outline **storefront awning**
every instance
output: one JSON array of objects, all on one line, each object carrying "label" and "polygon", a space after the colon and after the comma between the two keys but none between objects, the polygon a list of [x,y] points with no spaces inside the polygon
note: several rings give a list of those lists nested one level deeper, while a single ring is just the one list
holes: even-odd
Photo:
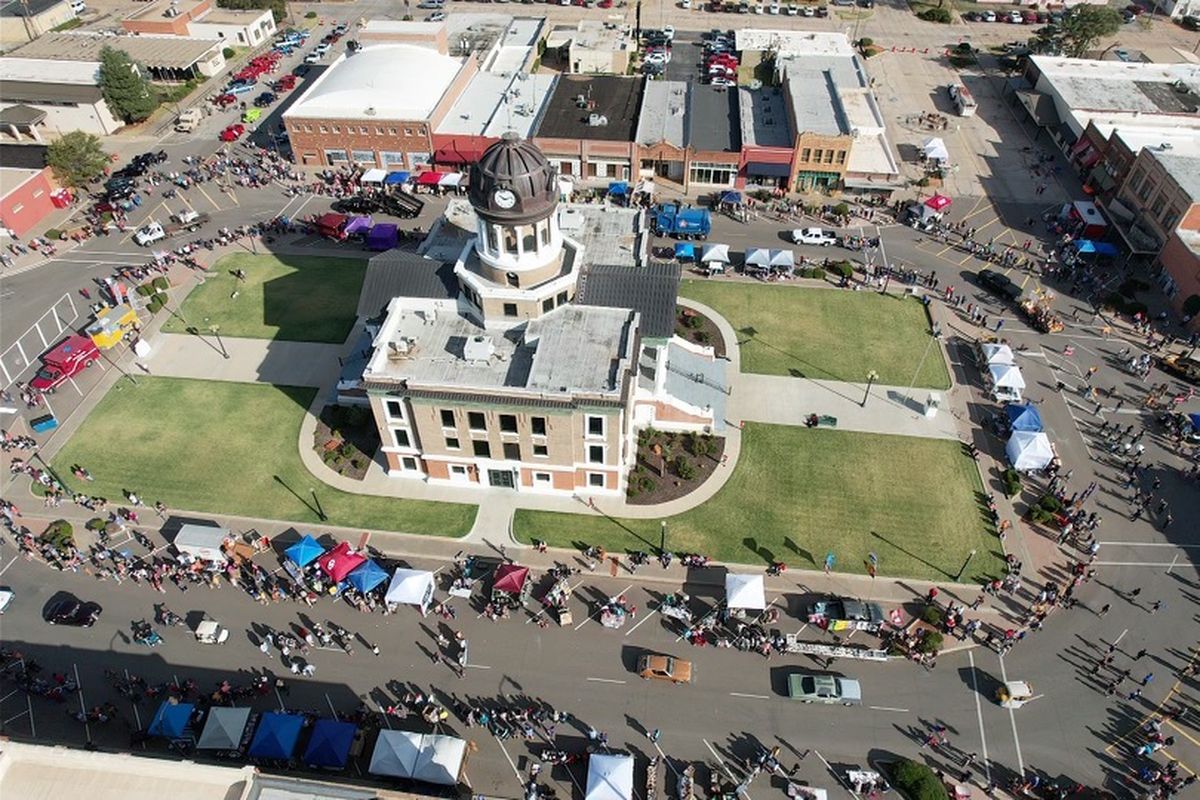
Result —
[{"label": "storefront awning", "polygon": [[1021,103],[1038,126],[1043,127],[1054,127],[1060,124],[1061,120],[1052,98],[1038,91],[1019,90],[1015,93]]},{"label": "storefront awning", "polygon": [[747,175],[766,177],[790,177],[790,164],[778,164],[758,162],[748,162],[746,166]]},{"label": "storefront awning", "polygon": [[443,164],[471,164],[477,162],[483,152],[483,148],[473,147],[444,147],[436,150],[434,154],[434,161]]}]

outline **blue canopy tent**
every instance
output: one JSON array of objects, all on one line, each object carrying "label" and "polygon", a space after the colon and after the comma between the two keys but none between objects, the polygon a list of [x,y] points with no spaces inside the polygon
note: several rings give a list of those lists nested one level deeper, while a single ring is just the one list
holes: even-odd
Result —
[{"label": "blue canopy tent", "polygon": [[723,191],[719,197],[718,203],[723,206],[725,205],[740,206],[742,203],[742,196],[740,192],[731,190]]},{"label": "blue canopy tent", "polygon": [[285,760],[291,758],[303,726],[303,717],[296,714],[269,712],[262,715],[248,752],[252,758],[274,760]]},{"label": "blue canopy tent", "polygon": [[608,194],[618,196],[622,196],[628,194],[630,190],[628,182],[622,181],[610,182],[608,189]]},{"label": "blue canopy tent", "polygon": [[148,734],[152,736],[159,736],[171,739],[179,739],[185,736],[191,716],[195,707],[192,703],[172,703],[164,700],[155,714],[147,729]]},{"label": "blue canopy tent", "polygon": [[377,563],[369,559],[349,574],[347,580],[354,588],[363,593],[369,592],[387,579],[389,575]]},{"label": "blue canopy tent", "polygon": [[410,176],[410,173],[406,171],[392,171],[383,180],[384,185],[392,185],[401,184],[407,182]]},{"label": "blue canopy tent", "polygon": [[312,536],[306,534],[303,538],[285,551],[285,555],[300,567],[306,566],[325,552],[325,548],[320,545]]},{"label": "blue canopy tent", "polygon": [[1043,423],[1039,413],[1033,405],[1028,404],[1022,405],[1010,404],[1005,408],[1013,431],[1025,431],[1035,433],[1043,431]]},{"label": "blue canopy tent", "polygon": [[1200,430],[1200,413],[1192,413],[1187,416],[1189,420],[1195,429]]},{"label": "blue canopy tent", "polygon": [[695,261],[696,256],[694,244],[685,242],[680,242],[675,244],[674,251],[674,256],[676,260],[683,261]]},{"label": "blue canopy tent", "polygon": [[311,768],[344,769],[348,761],[349,752],[358,729],[354,724],[335,720],[323,719],[315,722],[304,756],[304,763]]},{"label": "blue canopy tent", "polygon": [[1084,239],[1086,240],[1078,240],[1075,244],[1076,252],[1081,255],[1095,255],[1109,257],[1116,257],[1118,254],[1118,250],[1113,244],[1105,242],[1099,242]]}]

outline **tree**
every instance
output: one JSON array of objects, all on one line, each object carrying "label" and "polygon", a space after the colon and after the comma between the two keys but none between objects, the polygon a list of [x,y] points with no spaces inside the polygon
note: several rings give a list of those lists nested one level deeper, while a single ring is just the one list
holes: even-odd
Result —
[{"label": "tree", "polygon": [[158,104],[157,98],[150,85],[126,53],[107,46],[100,50],[99,84],[106,102],[111,110],[127,123],[139,122],[149,117]]},{"label": "tree", "polygon": [[1069,57],[1082,58],[1091,50],[1101,38],[1115,34],[1120,28],[1122,21],[1120,13],[1114,8],[1106,6],[1095,6],[1087,4],[1080,4],[1067,10],[1063,19],[1059,26],[1064,54]]},{"label": "tree", "polygon": [[80,131],[74,131],[49,144],[47,151],[47,163],[52,168],[59,183],[69,187],[78,187],[88,183],[101,175],[109,162],[108,154],[104,152],[100,140],[97,136]]}]

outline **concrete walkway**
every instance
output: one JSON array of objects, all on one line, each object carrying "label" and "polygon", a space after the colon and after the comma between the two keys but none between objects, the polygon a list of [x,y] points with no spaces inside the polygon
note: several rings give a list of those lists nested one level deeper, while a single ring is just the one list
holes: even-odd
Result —
[{"label": "concrete walkway", "polygon": [[338,359],[344,345],[230,337],[217,338],[212,333],[203,332],[197,335],[159,333],[150,340],[152,352],[143,362],[153,375],[172,377],[319,388],[330,386],[336,381],[340,368]]}]

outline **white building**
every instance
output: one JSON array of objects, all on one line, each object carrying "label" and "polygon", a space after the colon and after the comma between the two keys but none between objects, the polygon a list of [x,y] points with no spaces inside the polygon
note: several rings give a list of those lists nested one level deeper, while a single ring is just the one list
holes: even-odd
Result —
[{"label": "white building", "polygon": [[98,83],[99,61],[54,61],[20,58],[0,58],[0,111],[16,106],[26,106],[45,113],[45,118],[40,124],[42,131],[61,135],[76,130],[103,136],[113,133],[123,125],[105,103]]},{"label": "white building", "polygon": [[193,37],[201,39],[220,39],[232,46],[249,47],[256,47],[271,39],[277,30],[271,10],[239,10],[214,8],[197,19],[188,23],[188,33]]}]

